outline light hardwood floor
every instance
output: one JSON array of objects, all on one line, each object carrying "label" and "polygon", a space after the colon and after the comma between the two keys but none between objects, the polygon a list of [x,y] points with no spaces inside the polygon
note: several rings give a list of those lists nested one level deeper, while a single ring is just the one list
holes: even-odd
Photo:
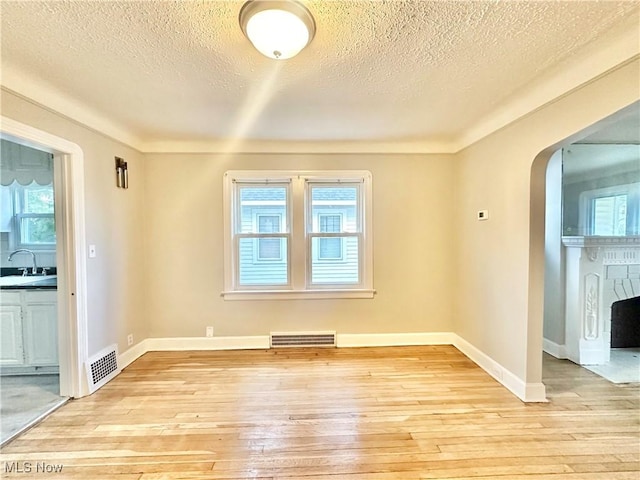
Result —
[{"label": "light hardwood floor", "polygon": [[[155,352],[144,355],[94,395],[65,405],[46,420],[2,449],[0,475],[9,478],[45,478],[34,470],[39,465],[63,465],[63,471],[46,478],[110,479],[129,480],[192,479],[409,479],[482,478],[542,480],[604,479],[640,479],[640,385],[615,385],[568,362],[545,357],[545,377],[550,403],[525,405],[452,346],[204,352]],[[7,473],[8,467],[26,467],[32,467],[32,473]]]}]

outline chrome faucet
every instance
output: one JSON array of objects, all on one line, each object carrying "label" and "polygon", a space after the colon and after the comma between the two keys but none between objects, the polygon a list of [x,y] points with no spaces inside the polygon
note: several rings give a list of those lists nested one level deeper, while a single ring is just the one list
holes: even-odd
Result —
[{"label": "chrome faucet", "polygon": [[27,253],[31,255],[32,257],[32,275],[36,275],[37,273],[37,269],[38,269],[36,261],[36,256],[33,251],[26,249],[19,249],[10,253],[8,257],[8,261],[12,261],[13,256],[18,253]]}]

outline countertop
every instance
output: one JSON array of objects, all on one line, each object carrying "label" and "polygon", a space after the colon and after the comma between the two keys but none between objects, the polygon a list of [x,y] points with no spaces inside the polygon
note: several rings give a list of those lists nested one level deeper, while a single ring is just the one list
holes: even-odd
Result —
[{"label": "countertop", "polygon": [[37,276],[8,275],[0,277],[0,290],[38,290],[42,289],[47,290],[57,290],[57,275]]}]

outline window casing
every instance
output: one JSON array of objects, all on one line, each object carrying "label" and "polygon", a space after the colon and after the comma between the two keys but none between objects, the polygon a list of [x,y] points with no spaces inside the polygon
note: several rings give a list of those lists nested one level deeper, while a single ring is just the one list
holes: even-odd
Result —
[{"label": "window casing", "polygon": [[224,175],[225,285],[223,295],[225,299],[302,298],[372,298],[373,294],[371,173],[364,171],[323,171],[301,172],[265,171],[229,171]]}]

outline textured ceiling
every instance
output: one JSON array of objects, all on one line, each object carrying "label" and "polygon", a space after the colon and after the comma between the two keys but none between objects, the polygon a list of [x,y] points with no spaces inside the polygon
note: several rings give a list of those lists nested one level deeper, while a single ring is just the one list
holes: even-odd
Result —
[{"label": "textured ceiling", "polygon": [[311,1],[305,2],[315,17],[318,31],[312,43],[296,58],[279,62],[265,58],[255,51],[238,27],[238,14],[242,1],[25,1],[2,1],[2,65],[53,89],[147,141],[171,140],[182,141],[224,140],[231,138],[285,141],[403,141],[408,140],[453,141],[548,70],[556,68],[599,38],[631,22],[637,24],[640,4],[635,1]]}]

